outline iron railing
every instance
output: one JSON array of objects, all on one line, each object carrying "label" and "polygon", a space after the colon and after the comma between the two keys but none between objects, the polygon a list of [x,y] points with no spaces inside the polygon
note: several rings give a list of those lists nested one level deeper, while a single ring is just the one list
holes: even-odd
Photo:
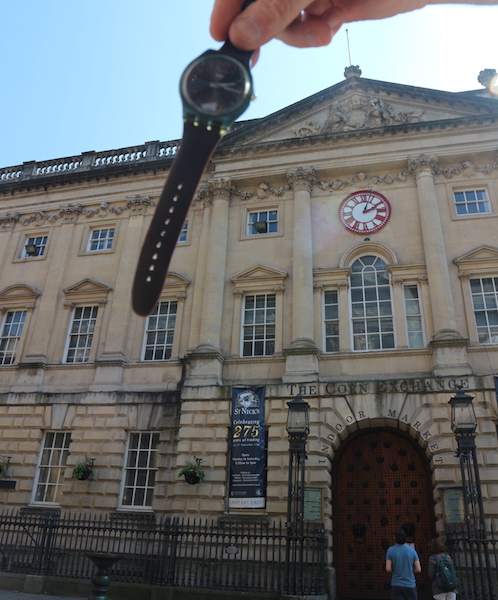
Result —
[{"label": "iron railing", "polygon": [[498,588],[497,573],[498,560],[497,539],[491,527],[489,534],[474,527],[469,531],[468,527],[455,525],[446,529],[446,539],[449,552],[454,562],[459,579],[458,600],[497,600],[496,592]]},{"label": "iron railing", "polygon": [[[147,515],[114,514],[103,516],[84,514],[62,514],[50,511],[42,511],[35,514],[21,510],[0,512],[0,571],[86,579],[91,577],[94,567],[86,554],[90,552],[118,553],[122,558],[110,570],[113,581],[130,582],[166,586],[250,591],[264,593],[282,593],[309,595],[317,595],[325,593],[324,558],[324,529],[322,524],[307,523],[300,539],[289,539],[285,523],[246,523]],[[291,556],[298,556],[304,567],[286,570],[286,551],[290,544],[293,550]],[[296,544],[301,549],[295,553]]]}]

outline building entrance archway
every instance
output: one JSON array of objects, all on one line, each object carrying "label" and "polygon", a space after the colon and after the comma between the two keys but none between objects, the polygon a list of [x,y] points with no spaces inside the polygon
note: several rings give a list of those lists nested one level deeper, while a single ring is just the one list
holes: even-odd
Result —
[{"label": "building entrance archway", "polygon": [[341,600],[388,600],[390,596],[390,575],[385,572],[385,558],[387,548],[395,543],[394,531],[403,526],[408,534],[408,543],[413,543],[420,557],[422,572],[417,578],[419,600],[428,600],[432,598],[430,582],[427,577],[428,557],[428,543],[435,535],[435,523],[431,476],[429,463],[421,448],[409,436],[395,430],[383,429],[356,433],[346,440],[334,459],[333,487],[334,509],[334,561],[336,569],[337,597]]}]

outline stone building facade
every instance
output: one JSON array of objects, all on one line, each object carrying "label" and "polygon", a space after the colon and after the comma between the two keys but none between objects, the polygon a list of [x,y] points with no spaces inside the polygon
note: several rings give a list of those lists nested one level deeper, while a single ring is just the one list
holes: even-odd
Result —
[{"label": "stone building facade", "polygon": [[[221,144],[203,178],[176,249],[157,311],[145,320],[132,313],[130,293],[139,250],[179,142],[150,142],[140,146],[0,169],[0,424],[0,450],[16,488],[0,490],[2,506],[101,512],[118,511],[261,518],[286,518],[288,441],[285,427],[288,401],[300,394],[310,404],[310,430],[305,483],[315,501],[313,518],[323,519],[328,536],[330,564],[339,573],[336,585],[341,598],[355,597],[350,584],[356,577],[347,553],[375,552],[377,562],[397,526],[412,523],[414,543],[425,561],[427,541],[445,528],[444,490],[458,488],[460,477],[448,402],[459,386],[472,395],[479,422],[477,442],[486,512],[490,520],[498,519],[498,409],[493,375],[498,371],[498,99],[485,89],[454,93],[364,79],[356,66],[347,68],[344,81],[265,118],[239,123]],[[264,508],[232,508],[229,501],[232,389],[264,387],[267,443]],[[207,477],[200,485],[188,485],[177,473],[186,460],[200,457]],[[93,458],[93,476],[84,482],[71,477],[75,464]]]}]

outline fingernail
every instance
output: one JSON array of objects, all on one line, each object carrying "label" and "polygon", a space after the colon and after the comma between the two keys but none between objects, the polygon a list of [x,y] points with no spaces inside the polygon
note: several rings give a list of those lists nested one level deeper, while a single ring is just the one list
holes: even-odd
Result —
[{"label": "fingernail", "polygon": [[234,24],[237,28],[240,37],[249,45],[254,45],[254,47],[259,47],[259,41],[263,35],[263,31],[259,23],[249,16],[241,15],[236,20]]}]

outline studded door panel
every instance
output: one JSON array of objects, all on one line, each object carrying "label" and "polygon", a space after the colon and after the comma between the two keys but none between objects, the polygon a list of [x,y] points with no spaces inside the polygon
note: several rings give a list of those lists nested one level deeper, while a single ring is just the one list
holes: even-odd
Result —
[{"label": "studded door panel", "polygon": [[403,526],[409,535],[407,542],[413,542],[421,561],[423,571],[417,578],[419,600],[431,599],[430,584],[427,578],[428,554],[427,547],[434,528],[434,512],[430,494],[431,483],[426,461],[408,439],[389,432],[379,431],[361,435],[348,445],[338,460],[335,476],[334,494],[335,498],[335,525],[334,554],[337,571],[338,598],[346,600],[382,600],[390,598],[390,575],[385,572],[385,558],[387,548],[395,543],[394,531]]}]

